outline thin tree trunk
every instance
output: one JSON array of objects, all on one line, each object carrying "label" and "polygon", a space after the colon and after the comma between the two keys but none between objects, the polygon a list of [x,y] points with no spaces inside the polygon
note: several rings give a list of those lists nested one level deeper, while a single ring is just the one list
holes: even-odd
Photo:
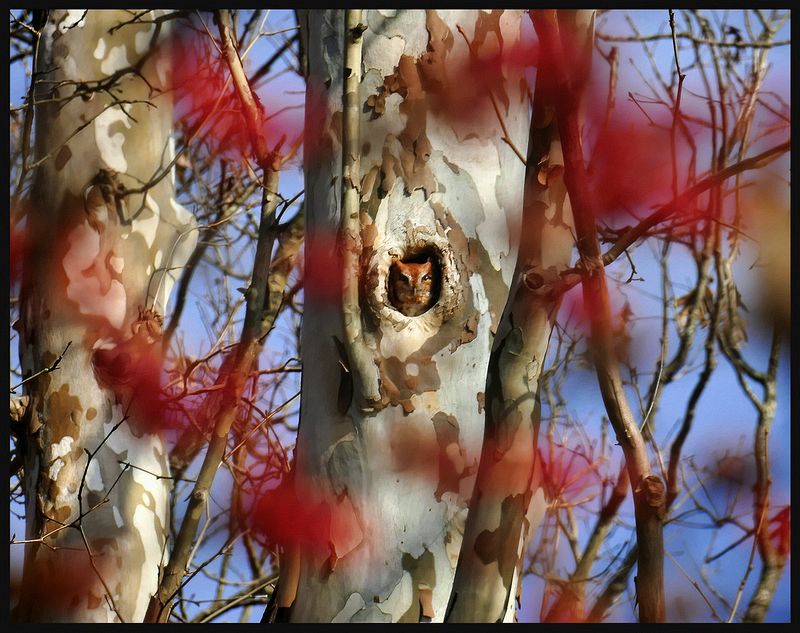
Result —
[{"label": "thin tree trunk", "polygon": [[260,347],[258,341],[269,296],[268,280],[275,234],[275,212],[278,204],[279,156],[268,148],[263,133],[262,112],[246,78],[236,47],[230,12],[221,9],[216,16],[222,42],[222,52],[233,80],[247,125],[254,158],[262,170],[262,198],[258,237],[250,284],[245,292],[246,308],[241,334],[228,374],[224,378],[223,394],[214,413],[214,428],[171,553],[158,587],[149,604],[145,617],[145,622],[167,622],[171,611],[171,602],[179,589],[187,570],[196,533],[202,516],[206,510],[211,487],[227,446],[228,434],[236,417],[241,396]]},{"label": "thin tree trunk", "polygon": [[[560,302],[560,272],[569,266],[574,245],[572,215],[564,184],[562,151],[551,95],[540,69],[535,89],[533,114],[529,134],[524,206],[520,248],[512,289],[494,344],[487,377],[486,418],[482,456],[446,620],[450,622],[496,622],[513,620],[516,613],[516,601],[528,537],[543,518],[545,504],[535,466],[539,420],[538,391],[549,340]],[[574,16],[592,37],[593,11],[581,11]]]},{"label": "thin tree trunk", "polygon": [[788,551],[780,551],[774,542],[770,532],[773,528],[770,522],[771,488],[771,480],[768,440],[777,405],[777,371],[780,349],[780,335],[777,325],[773,333],[768,370],[761,376],[764,398],[762,402],[754,402],[758,411],[758,422],[755,435],[754,449],[756,468],[756,482],[754,486],[754,514],[755,536],[762,565],[758,582],[743,618],[743,622],[763,622],[772,601],[789,555]]}]

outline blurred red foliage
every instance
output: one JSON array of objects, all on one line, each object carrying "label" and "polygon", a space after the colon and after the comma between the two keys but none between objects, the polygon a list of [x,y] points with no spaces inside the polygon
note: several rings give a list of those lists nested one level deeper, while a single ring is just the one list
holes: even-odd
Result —
[{"label": "blurred red foliage", "polygon": [[[589,176],[597,216],[606,219],[623,216],[645,217],[649,207],[665,203],[672,199],[672,168],[669,156],[670,141],[669,130],[647,124],[641,114],[628,107],[618,107],[612,115],[607,126],[601,127],[592,148]],[[595,113],[604,113],[604,104],[591,103],[587,107],[589,117],[588,126],[597,126],[602,118]]]},{"label": "blurred red foliage", "polygon": [[[470,42],[471,52],[467,54],[453,55],[448,56],[442,85],[426,86],[428,102],[434,114],[454,123],[469,123],[475,125],[484,125],[501,132],[492,103],[493,98],[501,118],[507,115],[509,104],[509,97],[504,83],[510,75],[523,72],[537,64],[538,47],[536,42],[518,41],[510,45],[496,46],[476,46],[474,40]],[[460,33],[454,37],[464,37]]]},{"label": "blurred red foliage", "polygon": [[317,555],[335,555],[337,549],[336,545],[352,541],[354,537],[360,541],[362,531],[350,504],[341,502],[335,495],[323,493],[310,482],[297,481],[294,474],[288,474],[277,487],[250,496],[246,503],[249,508],[248,521],[254,533],[262,537],[268,546],[280,546],[284,548],[296,548]]},{"label": "blurred red foliage", "polygon": [[342,261],[339,251],[340,246],[335,232],[323,232],[306,239],[303,247],[304,253],[304,260],[302,265],[304,290],[311,297],[330,305],[336,305],[340,300],[342,289]]},{"label": "blurred red foliage", "polygon": [[144,310],[132,327],[133,336],[125,340],[120,339],[94,350],[92,357],[92,365],[99,384],[113,392],[116,398],[130,413],[132,425],[141,432],[158,432],[174,426],[175,416],[168,416],[165,399],[161,384],[164,361],[159,343],[161,333],[161,318],[152,311]]},{"label": "blurred red foliage", "polygon": [[27,234],[26,227],[18,223],[10,227],[9,260],[10,267],[9,270],[10,282],[13,284],[20,280],[22,273],[23,265],[26,254],[27,244]]},{"label": "blurred red foliage", "polygon": [[538,452],[542,469],[542,486],[547,498],[563,504],[568,504],[584,501],[586,496],[598,492],[601,481],[601,475],[598,469],[598,465],[592,455],[585,447],[578,445],[571,447],[565,444],[543,441],[540,445]]},{"label": "blurred red foliage", "polygon": [[[192,131],[201,126],[198,137],[206,144],[209,152],[215,156],[222,156],[230,160],[242,160],[252,156],[252,141],[239,99],[232,82],[226,83],[230,75],[227,65],[214,48],[206,35],[181,30],[171,37],[169,43],[159,49],[159,54],[168,55],[172,70],[169,88],[174,90],[175,116]],[[254,93],[263,117],[263,134],[270,150],[279,146],[285,151],[298,140],[303,130],[303,110],[282,94],[270,94],[269,103],[261,104],[258,93]]]},{"label": "blurred red foliage", "polygon": [[772,530],[769,534],[773,546],[780,557],[785,558],[791,553],[791,515],[790,506],[786,506],[775,514],[770,520],[770,525],[773,526]]},{"label": "blurred red foliage", "polygon": [[[47,551],[42,548],[28,569],[29,576],[25,580],[24,586],[21,575],[12,574],[10,581],[11,604],[17,602],[16,597],[25,592],[25,604],[37,609],[45,609],[52,615],[72,613],[85,609],[93,609],[105,604],[104,590],[98,575],[102,573],[106,580],[110,581],[111,577],[108,573],[111,562],[109,556],[95,552],[94,564],[98,571],[93,568],[88,552],[82,549],[60,549],[53,551]],[[31,614],[19,613],[17,617],[21,621],[35,621]]]}]

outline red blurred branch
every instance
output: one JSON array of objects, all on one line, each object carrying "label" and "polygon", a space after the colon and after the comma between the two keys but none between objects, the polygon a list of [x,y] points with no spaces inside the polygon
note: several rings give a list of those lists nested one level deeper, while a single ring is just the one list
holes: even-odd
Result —
[{"label": "red blurred branch", "polygon": [[663,622],[665,618],[663,575],[663,540],[664,484],[660,478],[651,473],[643,437],[628,405],[614,348],[614,340],[608,291],[595,221],[592,198],[583,157],[578,117],[578,88],[575,79],[581,76],[581,69],[567,71],[554,10],[535,10],[531,14],[551,71],[556,113],[565,161],[565,180],[574,215],[578,249],[586,271],[582,281],[584,300],[592,316],[591,339],[592,353],[601,392],[608,415],[624,453],[634,495],[637,537],[639,547],[637,588],[640,622]]},{"label": "red blurred branch", "polygon": [[729,178],[744,171],[762,167],[790,150],[791,142],[787,140],[755,156],[731,165],[700,181],[685,191],[673,201],[662,206],[634,227],[629,228],[609,250],[603,254],[603,264],[607,265],[621,255],[626,249],[643,236],[655,225],[667,219],[677,211],[683,208],[692,200],[709,189],[720,184]]},{"label": "red blurred branch", "polygon": [[276,168],[281,163],[276,152],[267,150],[263,130],[263,110],[247,82],[232,33],[230,12],[221,9],[216,14],[225,55],[247,120],[254,155],[263,172],[262,184],[263,192],[259,230],[251,282],[245,294],[246,308],[239,344],[236,349],[231,369],[224,381],[224,395],[220,400],[213,432],[168,563],[165,569],[157,592],[151,599],[145,618],[145,622],[166,622],[170,614],[170,603],[180,589],[193,549],[192,545],[207,502],[212,483],[224,455],[228,434],[238,411],[238,406],[249,371],[259,350],[258,339],[268,291],[268,277],[275,234],[275,212],[279,199],[277,194],[279,173]]},{"label": "red blurred branch", "polygon": [[[603,267],[611,264],[639,239],[643,237],[656,225],[667,220],[699,195],[720,184],[729,178],[746,171],[763,167],[790,150],[791,140],[781,143],[759,154],[733,164],[701,180],[681,194],[674,200],[660,207],[636,225],[628,228],[602,256]],[[562,283],[559,289],[564,292],[581,282],[581,275],[586,269],[584,261],[580,261],[572,268],[562,272]]]}]

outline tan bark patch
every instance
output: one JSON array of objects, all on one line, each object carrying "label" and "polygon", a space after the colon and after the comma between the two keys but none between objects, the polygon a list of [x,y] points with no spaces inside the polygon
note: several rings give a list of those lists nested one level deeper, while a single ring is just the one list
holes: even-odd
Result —
[{"label": "tan bark patch", "polygon": [[389,439],[389,445],[391,457],[391,469],[397,472],[411,471],[418,473],[426,468],[428,464],[427,456],[424,456],[426,446],[419,428],[403,423],[393,425]]},{"label": "tan bark patch", "polygon": [[41,356],[41,367],[51,366],[55,361],[58,357],[57,354],[53,353],[49,351],[44,351]]},{"label": "tan bark patch", "polygon": [[[383,398],[386,404],[401,405],[405,414],[411,413],[414,409],[411,399],[412,395],[436,391],[441,387],[441,381],[435,363],[430,356],[415,352],[408,357],[405,362],[394,356],[379,360],[379,367]],[[408,364],[416,364],[418,373],[411,375],[407,369]]]},{"label": "tan bark patch", "polygon": [[361,183],[361,202],[368,202],[372,196],[377,179],[377,177],[380,172],[380,168],[377,166],[373,166],[362,180]]},{"label": "tan bark patch", "polygon": [[[46,517],[45,526],[45,533],[62,526],[68,522],[72,513],[72,509],[68,506],[60,506],[44,513]],[[52,491],[47,497],[52,499],[53,495]],[[55,486],[51,486],[53,489]]]},{"label": "tan bark patch", "polygon": [[437,221],[443,230],[448,229],[447,236],[453,251],[459,254],[467,270],[471,273],[479,272],[481,260],[478,251],[479,242],[473,238],[468,238],[459,224],[444,204],[437,202],[431,202],[430,205],[434,212]]},{"label": "tan bark patch", "polygon": [[403,173],[406,193],[410,193],[418,189],[424,189],[426,197],[436,191],[436,182],[427,164],[432,148],[426,132],[427,120],[427,101],[418,70],[418,61],[407,55],[402,55],[395,72],[384,79],[387,93],[398,93],[405,98],[399,107],[399,111],[407,117],[405,127],[398,137],[402,147],[399,158]]},{"label": "tan bark patch", "polygon": [[366,102],[367,106],[373,110],[372,119],[377,118],[385,112],[385,103],[386,93],[383,91],[377,94],[369,95]]},{"label": "tan bark patch", "polygon": [[[494,9],[489,13],[479,12],[475,27],[475,33],[470,48],[478,55],[483,47],[489,34],[496,35],[499,50],[488,51],[489,55],[499,53],[503,46],[503,36],[499,21],[504,13],[504,9]],[[491,74],[480,78],[486,82],[487,87],[492,93],[503,104],[506,113],[508,112],[509,100],[505,90],[505,79],[501,73]]]},{"label": "tan bark patch", "polygon": [[87,609],[93,610],[99,607],[102,603],[102,596],[97,596],[93,593],[89,592],[87,599]]},{"label": "tan bark patch", "polygon": [[363,227],[362,234],[362,244],[365,249],[372,249],[373,246],[378,235],[378,230],[376,224],[368,224]]},{"label": "tan bark patch", "polygon": [[[383,89],[379,94],[368,97],[367,105],[373,109],[373,116],[378,116],[385,110],[385,97],[396,92],[404,98],[398,110],[407,117],[405,127],[398,138],[402,147],[399,158],[407,194],[419,189],[424,189],[426,198],[439,189],[428,163],[432,149],[426,130],[429,100],[448,88],[446,75],[447,57],[453,45],[453,36],[449,28],[439,17],[437,11],[428,9],[426,13],[426,25],[429,35],[427,51],[417,59],[407,55],[401,56],[394,73],[385,77]],[[381,189],[387,193],[391,188],[385,177]],[[392,170],[384,168],[384,175]]]},{"label": "tan bark patch", "polygon": [[56,156],[55,161],[55,169],[60,172],[72,156],[72,153],[68,145],[64,145],[61,149]]},{"label": "tan bark patch", "polygon": [[68,435],[79,437],[79,428],[78,417],[82,409],[80,399],[69,392],[69,384],[64,383],[58,390],[51,393],[48,399],[48,409],[47,424],[50,437],[57,441]]},{"label": "tan bark patch", "polygon": [[[436,579],[435,562],[433,553],[426,549],[417,559],[408,553],[404,553],[401,562],[402,568],[412,576],[412,600],[409,608],[397,622],[419,622],[421,615],[432,619],[436,615],[432,612],[433,606],[425,599],[421,600],[423,592],[436,588]],[[428,615],[423,608],[432,610]]]},{"label": "tan bark patch", "polygon": [[385,197],[393,188],[398,175],[400,175],[400,168],[399,163],[390,152],[388,147],[384,145],[381,166],[381,184],[379,190],[380,197]]},{"label": "tan bark patch", "polygon": [[453,46],[454,40],[452,33],[447,25],[438,15],[437,11],[433,9],[426,9],[426,27],[429,34],[428,51],[421,56],[419,67],[422,80],[426,90],[430,91],[439,92],[448,88],[446,72],[447,68],[447,55]]},{"label": "tan bark patch", "polygon": [[438,482],[435,494],[437,501],[441,501],[442,495],[446,492],[459,492],[459,481],[466,475],[466,454],[460,443],[460,432],[457,418],[440,411],[433,416],[432,421],[436,435],[436,439],[439,447],[438,456]]},{"label": "tan bark patch", "polygon": [[473,312],[465,322],[463,331],[460,337],[451,344],[450,352],[453,352],[462,344],[468,343],[472,341],[477,337],[478,325],[480,318],[479,312]]},{"label": "tan bark patch", "polygon": [[517,549],[526,507],[525,496],[520,494],[506,497],[501,504],[501,515],[498,527],[494,530],[485,530],[479,534],[475,542],[474,550],[479,559],[486,565],[496,561],[501,579],[506,590],[510,589],[514,571],[517,561]]}]

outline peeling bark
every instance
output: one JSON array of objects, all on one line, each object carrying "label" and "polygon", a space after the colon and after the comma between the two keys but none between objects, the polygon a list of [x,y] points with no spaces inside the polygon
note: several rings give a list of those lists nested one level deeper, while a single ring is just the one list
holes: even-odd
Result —
[{"label": "peeling bark", "polygon": [[481,460],[446,622],[501,622],[514,620],[519,575],[528,538],[544,516],[544,496],[538,485],[540,476],[536,462],[539,415],[538,389],[549,340],[560,302],[559,281],[561,271],[569,267],[574,244],[572,214],[563,178],[564,169],[559,135],[549,94],[544,87],[544,72],[540,70],[534,92],[534,107],[529,133],[523,219],[519,255],[509,300],[500,322],[490,361],[486,389],[486,422]]},{"label": "peeling bark", "polygon": [[[358,284],[359,345],[366,349],[378,375],[379,398],[370,409],[361,406],[365,387],[340,355],[339,340],[348,359],[354,347],[345,334],[345,309],[340,300],[320,291],[313,277],[323,271],[307,270],[302,347],[307,354],[303,369],[303,400],[297,450],[296,488],[310,503],[324,503],[355,527],[348,533],[331,533],[330,553],[300,550],[299,580],[288,614],[290,621],[442,621],[450,592],[480,451],[484,417],[476,403],[482,395],[492,342],[512,279],[522,207],[524,166],[495,128],[480,121],[454,118],[441,105],[459,84],[451,69],[470,55],[466,42],[453,34],[463,27],[474,51],[485,45],[472,40],[484,14],[479,11],[363,11],[362,76],[357,96],[360,119],[360,250],[357,271],[349,280]],[[345,35],[343,11],[308,13],[308,103],[321,106],[307,122],[309,137],[318,141],[320,158],[306,166],[307,252],[327,248],[341,226],[342,73]],[[436,303],[424,314],[408,317],[392,306],[386,282],[394,262],[428,254],[435,260],[441,279]],[[517,71],[504,67],[495,87],[508,107],[503,119],[515,145],[525,150],[528,124],[527,102]],[[493,12],[505,47],[519,38],[521,11]]]},{"label": "peeling bark", "polygon": [[[72,622],[138,621],[143,616],[150,594],[155,590],[166,539],[169,484],[164,440],[147,428],[151,420],[137,419],[134,393],[110,389],[101,376],[99,360],[113,358],[134,347],[145,353],[160,348],[160,321],[178,271],[196,245],[195,219],[175,199],[174,180],[170,173],[138,195],[125,193],[155,178],[174,157],[171,96],[160,91],[168,83],[169,59],[154,53],[171,27],[169,21],[140,23],[123,11],[51,10],[43,30],[35,74],[36,171],[30,199],[29,230],[37,238],[22,274],[20,354],[24,377],[38,374],[71,344],[56,372],[41,374],[24,385],[31,404],[25,441],[26,545],[22,592],[13,616],[17,621]],[[47,592],[42,579],[68,579],[58,592]]]}]

